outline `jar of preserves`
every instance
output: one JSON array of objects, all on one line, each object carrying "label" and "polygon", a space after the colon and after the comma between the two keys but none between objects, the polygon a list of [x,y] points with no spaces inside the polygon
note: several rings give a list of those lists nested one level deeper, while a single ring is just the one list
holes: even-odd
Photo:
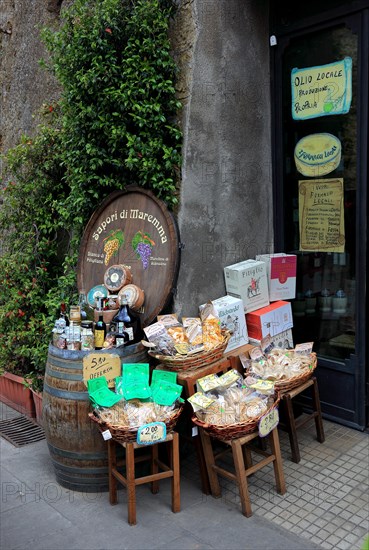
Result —
[{"label": "jar of preserves", "polygon": [[94,348],[93,322],[91,321],[82,321],[81,324],[81,350],[84,351],[93,350]]}]

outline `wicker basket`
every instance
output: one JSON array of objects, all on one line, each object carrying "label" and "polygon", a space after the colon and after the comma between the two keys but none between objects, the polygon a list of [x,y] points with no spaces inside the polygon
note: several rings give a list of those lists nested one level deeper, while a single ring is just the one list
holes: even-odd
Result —
[{"label": "wicker basket", "polygon": [[[105,430],[109,430],[114,440],[122,443],[135,442],[137,437],[137,433],[139,426],[134,427],[115,425],[109,423],[104,421],[97,416],[93,413],[89,413],[89,418],[98,425],[100,432],[104,432]],[[165,421],[167,434],[171,432],[174,428],[181,413],[183,409],[183,404],[181,406],[175,409],[172,414],[170,418]]]},{"label": "wicker basket", "polygon": [[293,389],[304,383],[311,378],[312,375],[317,366],[317,357],[315,352],[310,353],[312,360],[310,368],[308,372],[305,371],[302,373],[285,380],[280,380],[276,381],[274,386],[275,390],[282,393]]},{"label": "wicker basket", "polygon": [[278,406],[280,399],[278,392],[275,396],[275,400],[272,406],[257,417],[251,420],[227,425],[216,425],[203,422],[194,415],[192,417],[192,422],[196,425],[204,429],[204,431],[213,437],[222,441],[227,441],[241,437],[254,432],[258,430],[258,423],[261,417]]},{"label": "wicker basket", "polygon": [[231,334],[227,331],[223,331],[224,339],[221,344],[209,351],[203,351],[192,355],[174,356],[159,355],[154,352],[147,352],[150,356],[158,360],[169,369],[177,372],[186,370],[187,371],[194,370],[212,363],[222,358],[229,341]]}]

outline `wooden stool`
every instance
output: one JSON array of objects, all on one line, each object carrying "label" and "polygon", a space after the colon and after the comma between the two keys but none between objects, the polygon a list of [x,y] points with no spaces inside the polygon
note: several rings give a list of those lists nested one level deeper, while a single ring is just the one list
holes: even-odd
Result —
[{"label": "wooden stool", "polygon": [[[151,483],[151,490],[155,495],[159,490],[159,479],[171,478],[172,504],[172,512],[180,512],[180,481],[179,458],[179,439],[176,431],[168,434],[164,441],[149,446],[151,453],[135,458],[134,451],[145,446],[137,444],[136,442],[126,443],[117,442],[111,438],[108,442],[109,493],[110,504],[117,504],[117,480],[127,488],[128,512],[128,522],[131,526],[136,524],[136,486],[147,483]],[[121,445],[125,448],[126,456],[124,463],[126,467],[126,477],[119,473],[117,469],[116,447],[117,443]],[[136,479],[135,472],[135,462],[141,462],[149,459],[151,463],[151,475],[143,476]],[[161,462],[158,457],[158,445],[161,443],[169,443],[171,447],[169,452],[170,460],[170,467]],[[164,471],[159,473],[159,468]]]},{"label": "wooden stool", "polygon": [[212,495],[216,498],[221,497],[221,490],[217,474],[236,482],[239,488],[243,516],[250,517],[252,514],[250,498],[248,488],[248,476],[254,473],[268,464],[273,463],[276,485],[278,493],[285,494],[286,490],[277,428],[273,429],[269,435],[271,446],[271,454],[255,447],[253,451],[266,457],[253,465],[252,462],[251,449],[246,445],[259,436],[257,431],[242,437],[228,441],[223,442],[231,448],[235,470],[235,474],[217,465],[215,461],[230,450],[229,448],[214,455],[212,446],[211,437],[201,428],[199,428],[204,450],[205,457]]},{"label": "wooden stool", "polygon": [[[184,396],[186,399],[196,393],[196,381],[201,378],[210,374],[219,374],[227,372],[231,367],[231,363],[227,356],[215,362],[193,370],[177,371],[177,383],[183,386],[184,390]],[[190,438],[195,447],[199,467],[202,491],[205,494],[210,494],[210,487],[203,450],[199,434],[194,436]],[[161,364],[156,367],[159,370],[172,370]],[[189,419],[189,424],[191,424],[192,408],[189,404],[187,410],[191,409],[188,415]]]},{"label": "wooden stool", "polygon": [[[316,377],[312,377],[308,381],[289,391],[284,392],[280,392],[281,401],[280,402],[280,406],[284,408],[286,415],[286,422],[278,424],[280,428],[288,432],[292,454],[292,462],[299,463],[301,459],[297,437],[297,429],[301,427],[314,418],[315,422],[317,435],[317,439],[321,444],[325,441],[318,387]],[[300,420],[294,418],[293,406],[292,399],[298,395],[312,385],[312,398],[313,412]]]}]

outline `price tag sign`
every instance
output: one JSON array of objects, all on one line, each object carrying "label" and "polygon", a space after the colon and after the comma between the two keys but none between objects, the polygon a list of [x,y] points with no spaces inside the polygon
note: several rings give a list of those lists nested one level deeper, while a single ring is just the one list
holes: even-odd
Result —
[{"label": "price tag sign", "polygon": [[105,441],[113,438],[112,437],[110,430],[106,430],[102,432],[102,433],[103,438]]},{"label": "price tag sign", "polygon": [[165,423],[161,422],[154,422],[143,425],[138,429],[137,436],[137,443],[141,445],[149,445],[157,443],[166,440],[166,427]]},{"label": "price tag sign", "polygon": [[122,370],[120,357],[116,354],[104,353],[90,353],[83,358],[83,379],[86,385],[89,380],[95,379],[104,376],[106,377],[108,383],[108,387],[114,387],[115,382],[115,378],[121,375]]},{"label": "price tag sign", "polygon": [[260,418],[258,425],[259,435],[261,437],[265,437],[275,428],[276,428],[279,422],[279,416],[278,409],[274,408]]}]

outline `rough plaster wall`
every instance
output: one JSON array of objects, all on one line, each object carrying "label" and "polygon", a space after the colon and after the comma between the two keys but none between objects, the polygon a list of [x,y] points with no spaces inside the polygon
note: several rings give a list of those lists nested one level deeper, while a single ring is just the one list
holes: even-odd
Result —
[{"label": "rough plaster wall", "polygon": [[51,102],[59,97],[59,88],[53,76],[39,66],[39,60],[47,56],[39,36],[39,30],[42,26],[57,24],[61,0],[0,0],[0,84],[1,88],[0,101],[0,152],[5,152],[18,143],[22,134],[32,134],[39,120],[38,113],[43,103]]},{"label": "rough plaster wall", "polygon": [[188,74],[185,80],[189,87],[188,99],[183,110],[184,139],[181,196],[178,218],[181,241],[186,245],[182,253],[175,308],[180,315],[196,315],[198,305],[226,294],[222,267],[242,260],[252,258],[258,253],[272,251],[272,201],[269,67],[268,0],[194,0],[189,2],[194,33],[190,59],[187,63]]}]

